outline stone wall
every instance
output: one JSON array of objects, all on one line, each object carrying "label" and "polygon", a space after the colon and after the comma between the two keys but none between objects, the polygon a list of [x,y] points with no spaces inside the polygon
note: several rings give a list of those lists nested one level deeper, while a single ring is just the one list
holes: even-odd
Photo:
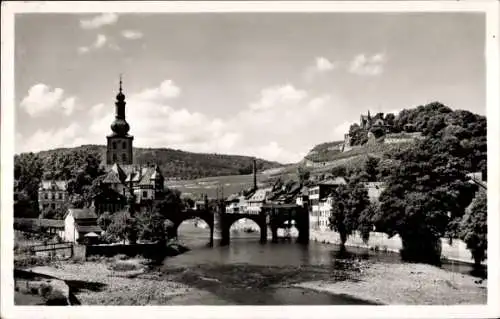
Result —
[{"label": "stone wall", "polygon": [[[384,233],[375,232],[371,232],[369,240],[367,244],[365,244],[357,232],[354,236],[349,236],[346,244],[347,246],[368,248],[394,252],[399,252],[402,247],[401,238],[397,235],[390,238]],[[452,241],[451,246],[448,240],[443,238],[442,240],[442,256],[449,260],[464,262],[469,263],[474,263],[470,252],[463,241],[456,239]],[[338,233],[333,231],[321,231],[310,229],[310,239],[315,241],[336,244],[340,244],[340,237]]]}]

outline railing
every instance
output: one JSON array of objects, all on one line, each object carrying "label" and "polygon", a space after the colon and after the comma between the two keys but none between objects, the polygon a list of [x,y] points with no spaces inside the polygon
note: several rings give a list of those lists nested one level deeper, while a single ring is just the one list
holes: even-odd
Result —
[{"label": "railing", "polygon": [[54,243],[42,244],[34,245],[29,247],[29,250],[34,253],[46,251],[53,251],[65,249],[73,249],[73,245],[75,245],[71,242],[63,242],[59,243]]}]

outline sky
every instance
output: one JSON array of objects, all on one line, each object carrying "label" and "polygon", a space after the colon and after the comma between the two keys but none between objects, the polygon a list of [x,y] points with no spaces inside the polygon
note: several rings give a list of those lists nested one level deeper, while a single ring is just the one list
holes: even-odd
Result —
[{"label": "sky", "polygon": [[351,124],[359,121],[360,113],[393,112],[439,100],[453,109],[463,109],[486,115],[486,70],[484,54],[485,16],[478,13],[262,13],[46,14],[16,14],[15,25],[15,153],[89,144],[105,144],[114,115],[114,103],[118,88],[119,75],[123,73],[123,87],[127,102],[126,113],[135,147],[163,147],[195,152],[248,155],[284,163],[298,162],[315,144],[342,139]]}]

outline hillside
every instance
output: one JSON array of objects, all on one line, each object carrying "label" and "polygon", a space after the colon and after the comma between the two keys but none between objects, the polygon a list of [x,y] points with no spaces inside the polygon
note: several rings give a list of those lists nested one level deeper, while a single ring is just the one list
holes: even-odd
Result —
[{"label": "hillside", "polygon": [[[191,179],[213,176],[242,175],[252,173],[253,158],[248,156],[196,153],[164,148],[134,148],[133,153],[134,159],[134,163],[141,164],[158,164],[166,178]],[[106,147],[102,145],[82,145],[82,146],[71,148],[61,148],[37,153],[42,160],[47,159],[53,155],[57,155],[69,154],[81,151],[91,154],[98,155],[104,165],[106,151]],[[257,167],[259,171],[264,170],[281,167],[280,163],[257,159]]]},{"label": "hillside", "polygon": [[328,142],[319,144],[315,146],[309,152],[305,157],[305,159],[315,162],[322,162],[330,160],[342,152],[344,141],[336,141],[332,142]]},{"label": "hillside", "polygon": [[379,113],[374,117],[383,123],[368,127],[362,127],[362,123],[353,123],[349,129],[350,145],[344,149],[344,141],[338,141],[322,143],[313,147],[300,163],[295,166],[286,168],[284,172],[291,173],[298,165],[307,167],[314,173],[320,173],[331,170],[333,167],[341,165],[348,169],[360,167],[368,156],[381,157],[402,150],[412,147],[418,141],[438,133],[448,137],[458,139],[467,152],[466,161],[470,171],[484,171],[486,167],[486,117],[463,110],[454,110],[438,102],[435,102],[409,109],[404,109],[396,115]]}]

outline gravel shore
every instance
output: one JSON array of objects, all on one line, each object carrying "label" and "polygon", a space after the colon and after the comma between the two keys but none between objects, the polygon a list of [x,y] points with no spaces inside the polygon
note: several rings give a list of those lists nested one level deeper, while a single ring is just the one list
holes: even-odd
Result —
[{"label": "gravel shore", "polygon": [[171,299],[175,297],[178,301],[182,296],[196,294],[196,290],[180,283],[161,279],[154,273],[144,273],[140,270],[123,272],[110,270],[110,265],[103,262],[85,262],[83,263],[62,263],[55,266],[45,266],[30,268],[35,272],[45,274],[69,281],[78,281],[81,287],[75,291],[75,295],[83,305],[162,305],[169,304]]},{"label": "gravel shore", "polygon": [[298,287],[336,294],[344,294],[361,299],[384,304],[397,305],[478,305],[487,303],[487,281],[472,276],[450,272],[433,266],[422,264],[395,264],[371,263],[363,266],[357,281],[341,281],[333,282],[325,280],[305,282],[293,285]]}]

